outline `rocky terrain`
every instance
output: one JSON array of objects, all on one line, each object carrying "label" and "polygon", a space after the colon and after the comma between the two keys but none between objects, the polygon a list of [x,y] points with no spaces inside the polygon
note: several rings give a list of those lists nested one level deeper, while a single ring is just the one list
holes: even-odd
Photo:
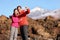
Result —
[{"label": "rocky terrain", "polygon": [[[60,33],[60,19],[55,18],[51,16],[48,16],[44,19],[38,19],[34,20],[28,17],[29,27],[28,28],[28,32],[29,38],[27,39],[32,40],[34,40],[32,39],[37,40],[56,40],[57,37]],[[0,40],[9,40],[10,35],[11,23],[12,22],[11,19],[3,15],[1,15],[0,18]],[[20,40],[22,39],[20,35],[20,30],[19,33],[17,34],[19,34],[17,39]],[[19,30],[19,29],[18,28],[18,30]]]}]

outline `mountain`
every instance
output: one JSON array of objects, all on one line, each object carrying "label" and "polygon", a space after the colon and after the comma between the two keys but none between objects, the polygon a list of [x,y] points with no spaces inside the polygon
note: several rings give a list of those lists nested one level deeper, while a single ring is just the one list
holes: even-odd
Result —
[{"label": "mountain", "polygon": [[27,15],[33,19],[37,19],[36,18],[40,17],[40,15],[47,13],[48,10],[45,10],[41,8],[37,7],[33,9],[32,9],[29,15]]},{"label": "mountain", "polygon": [[[54,39],[52,38],[56,39],[56,35],[60,34],[60,18],[59,20],[54,18],[54,17],[49,16],[44,19],[40,19],[34,20],[28,17],[27,18],[29,23],[28,27],[29,25],[28,30],[28,34],[30,39],[34,39],[33,38],[37,40],[37,39],[41,40],[39,39],[43,40],[47,40],[51,38]],[[9,40],[9,36],[11,31],[10,32],[12,20],[9,18],[3,15],[1,16],[0,17],[0,40],[6,39],[4,40]],[[18,38],[19,40],[22,39],[21,36],[18,36]],[[18,29],[19,33],[20,33],[19,27]],[[52,32],[52,30],[53,30],[53,31]],[[3,36],[4,36],[4,37],[3,38]]]},{"label": "mountain", "polygon": [[52,16],[56,18],[59,18],[60,16],[60,9],[52,10],[44,9],[39,7],[35,7],[37,8],[32,9],[29,15],[28,16],[33,19],[39,19],[44,18],[48,16]]},{"label": "mountain", "polygon": [[[29,27],[28,27],[28,34],[30,39],[32,39],[32,40],[35,39],[35,40],[38,40],[39,39],[39,40],[55,40],[57,38],[57,36],[59,36],[60,35],[60,19],[55,19],[55,18],[59,18],[60,15],[60,9],[56,9],[56,10],[47,10],[37,7],[31,10],[31,13],[28,15],[27,19],[28,19],[29,25],[28,25]],[[9,36],[10,36],[11,23],[12,23],[12,20],[9,18],[3,15],[0,16],[0,40],[9,40]],[[18,36],[18,38],[20,40],[22,39],[21,36]],[[19,32],[20,34],[20,30],[18,29]],[[33,19],[36,19],[36,20],[33,20]],[[51,15],[50,17],[49,15]],[[29,17],[31,17],[29,18]],[[3,36],[5,36],[3,37]],[[53,17],[52,17],[53,16]],[[44,18],[44,19],[43,18]],[[59,35],[58,34],[59,34]]]}]

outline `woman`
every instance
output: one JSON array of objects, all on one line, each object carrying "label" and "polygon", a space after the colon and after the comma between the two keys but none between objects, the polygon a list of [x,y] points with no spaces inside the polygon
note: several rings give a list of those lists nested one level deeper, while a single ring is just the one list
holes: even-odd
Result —
[{"label": "woman", "polygon": [[10,40],[17,40],[17,36],[18,32],[19,24],[18,25],[19,20],[18,15],[19,13],[15,7],[14,12],[11,18],[12,20],[11,31],[11,33]]}]

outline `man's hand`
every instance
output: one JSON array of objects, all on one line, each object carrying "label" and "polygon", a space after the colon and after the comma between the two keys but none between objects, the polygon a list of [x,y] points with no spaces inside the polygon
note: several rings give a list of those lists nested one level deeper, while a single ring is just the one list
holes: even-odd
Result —
[{"label": "man's hand", "polygon": [[25,9],[28,9],[28,7],[25,7]]}]

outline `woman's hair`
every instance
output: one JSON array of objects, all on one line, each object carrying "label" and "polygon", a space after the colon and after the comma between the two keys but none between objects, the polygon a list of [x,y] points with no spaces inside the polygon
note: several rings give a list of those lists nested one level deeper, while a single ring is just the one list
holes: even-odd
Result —
[{"label": "woman's hair", "polygon": [[13,11],[13,15],[15,16],[15,10],[17,10],[17,9],[16,7]]},{"label": "woman's hair", "polygon": [[18,10],[18,7],[23,8],[20,6],[17,6],[17,8]]}]

